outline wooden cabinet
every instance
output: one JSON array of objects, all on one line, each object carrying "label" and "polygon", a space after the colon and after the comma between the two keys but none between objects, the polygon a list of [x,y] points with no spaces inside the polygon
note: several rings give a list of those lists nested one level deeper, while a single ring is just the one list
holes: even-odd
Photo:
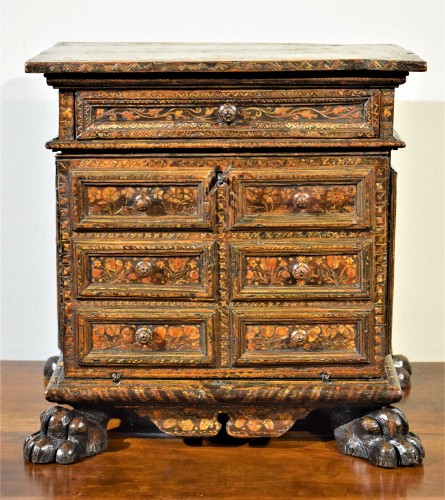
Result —
[{"label": "wooden cabinet", "polygon": [[[47,146],[57,152],[60,360],[46,391],[47,399],[75,407],[62,423],[83,422],[86,446],[72,440],[52,441],[51,423],[61,409],[44,418],[40,434],[27,439],[24,456],[33,461],[71,462],[106,448],[105,420],[121,408],[129,408],[172,435],[195,437],[215,435],[221,428],[220,414],[225,414],[228,434],[249,438],[279,435],[316,409],[333,415],[340,444],[348,431],[375,463],[386,466],[420,462],[423,451],[415,437],[410,460],[389,440],[408,439],[405,422],[396,409],[387,410],[391,430],[366,428],[366,421],[381,422],[380,414],[363,417],[366,412],[395,402],[403,396],[393,363],[390,340],[394,229],[395,177],[390,166],[390,151],[404,145],[392,129],[395,86],[403,83],[408,72],[426,70],[423,60],[397,46],[222,45],[96,44],[58,44],[27,63],[27,71],[45,73],[48,83],[59,90],[60,114],[59,136]],[[341,451],[359,454],[349,442]],[[408,371],[407,361],[398,370]]]}]

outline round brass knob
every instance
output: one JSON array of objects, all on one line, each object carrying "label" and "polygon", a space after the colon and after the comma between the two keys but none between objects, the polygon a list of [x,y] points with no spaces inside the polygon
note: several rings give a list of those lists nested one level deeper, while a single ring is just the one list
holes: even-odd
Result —
[{"label": "round brass knob", "polygon": [[307,331],[301,328],[297,328],[297,329],[290,333],[290,341],[291,345],[298,346],[300,346],[306,343],[308,336]]},{"label": "round brass knob", "polygon": [[297,263],[292,266],[291,273],[295,279],[299,280],[304,279],[305,279],[309,276],[310,272],[310,268],[307,264],[303,263]]},{"label": "round brass knob", "polygon": [[146,277],[152,274],[153,270],[153,267],[151,263],[146,261],[141,261],[136,264],[135,267],[136,274],[140,277]]},{"label": "round brass knob", "polygon": [[135,339],[138,343],[142,344],[146,344],[150,342],[151,341],[153,337],[153,333],[150,328],[146,327],[141,327],[136,331],[135,335]]},{"label": "round brass knob", "polygon": [[304,192],[300,192],[296,194],[295,195],[293,199],[294,206],[297,208],[307,208],[310,198],[309,194],[308,194]]},{"label": "round brass knob", "polygon": [[152,197],[145,194],[141,194],[137,196],[136,196],[134,200],[133,204],[136,209],[140,211],[146,211],[152,203]]},{"label": "round brass knob", "polygon": [[238,112],[236,106],[229,104],[224,104],[219,107],[218,114],[218,116],[220,120],[228,125],[232,124],[236,120]]}]

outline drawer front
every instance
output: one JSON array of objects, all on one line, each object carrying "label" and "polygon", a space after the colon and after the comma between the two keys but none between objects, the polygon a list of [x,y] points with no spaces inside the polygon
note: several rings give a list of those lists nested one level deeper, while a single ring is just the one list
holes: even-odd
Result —
[{"label": "drawer front", "polygon": [[193,241],[193,243],[167,240],[138,243],[126,240],[87,240],[77,239],[73,242],[76,267],[77,298],[101,297],[114,298],[124,297],[131,298],[179,298],[183,297],[213,300],[215,292],[215,241]]},{"label": "drawer front", "polygon": [[312,159],[310,169],[304,160],[288,158],[252,160],[248,161],[249,168],[243,168],[243,160],[237,161],[230,171],[229,178],[231,185],[231,206],[234,207],[231,213],[231,229],[268,228],[369,228],[373,225],[369,202],[373,199],[374,183],[374,170],[368,166],[359,164],[353,168],[344,166],[342,159],[333,158],[333,168],[327,168],[320,165],[326,159]]},{"label": "drawer front", "polygon": [[[201,169],[193,168],[194,160],[157,160],[116,160],[115,162],[98,160],[93,164],[93,168],[74,168],[72,172],[74,226],[74,230],[101,229],[132,229],[137,230],[182,228],[208,230],[213,229],[214,219],[214,197],[208,196],[209,186],[215,176],[216,163],[211,160]],[[107,165],[112,167],[113,163],[118,167],[107,169]],[[162,170],[167,166],[172,170]],[[202,164],[204,160],[195,160]],[[95,169],[94,164],[101,168]]]},{"label": "drawer front", "polygon": [[299,239],[268,241],[232,241],[230,245],[233,275],[231,279],[231,297],[236,300],[261,299],[282,299],[289,300],[305,298],[312,299],[323,298],[370,298],[371,286],[372,239],[357,239],[351,240],[303,240]]},{"label": "drawer front", "polygon": [[373,326],[371,308],[341,309],[334,306],[326,310],[306,308],[302,309],[278,308],[263,310],[259,307],[233,311],[232,322],[236,337],[234,366],[250,365],[292,365],[317,363],[318,364],[362,364],[370,363],[369,333]]},{"label": "drawer front", "polygon": [[128,309],[85,309],[78,312],[77,317],[79,336],[78,357],[80,365],[89,365],[98,366],[111,364],[152,365],[213,365],[213,337],[215,312],[210,309],[193,310],[180,308],[175,310],[155,309],[132,310]]},{"label": "drawer front", "polygon": [[374,89],[325,89],[249,90],[213,89],[209,90],[177,90],[81,91],[76,92],[75,109],[77,139],[84,140],[94,139],[145,138],[287,138],[325,138],[364,138],[379,137],[380,90]]}]

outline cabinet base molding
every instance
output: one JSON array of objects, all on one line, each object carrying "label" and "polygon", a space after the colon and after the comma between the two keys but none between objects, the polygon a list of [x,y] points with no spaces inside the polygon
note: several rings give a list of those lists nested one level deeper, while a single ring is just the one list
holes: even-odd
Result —
[{"label": "cabinet base molding", "polygon": [[[382,380],[354,381],[271,381],[266,391],[254,381],[236,380],[170,381],[137,380],[137,384],[123,380],[71,380],[64,377],[62,356],[55,364],[55,357],[49,358],[44,369],[45,377],[52,375],[45,395],[49,401],[75,406],[72,410],[57,405],[41,414],[41,429],[25,438],[24,455],[29,462],[69,464],[105,451],[107,447],[107,424],[110,418],[126,418],[130,413],[137,416],[139,424],[154,425],[165,434],[185,438],[210,438],[222,433],[233,438],[248,439],[277,437],[285,433],[299,420],[307,419],[310,428],[310,413],[318,409],[330,417],[339,449],[342,453],[369,459],[373,464],[384,467],[392,467],[419,464],[425,455],[418,436],[409,432],[406,417],[398,408],[384,406],[401,398],[400,384],[390,355],[386,359],[386,378]],[[375,408],[364,408],[371,395]],[[349,401],[352,393],[356,404],[352,407]]]}]

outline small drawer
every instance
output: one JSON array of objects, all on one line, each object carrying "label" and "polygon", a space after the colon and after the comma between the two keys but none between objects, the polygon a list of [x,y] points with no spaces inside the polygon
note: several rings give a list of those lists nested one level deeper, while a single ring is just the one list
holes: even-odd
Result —
[{"label": "small drawer", "polygon": [[213,300],[215,293],[215,241],[195,241],[191,242],[164,240],[160,241],[138,242],[123,239],[115,240],[105,239],[97,240],[75,239],[73,243],[76,266],[76,285],[78,298],[104,297],[109,298],[194,298]]},{"label": "small drawer", "polygon": [[263,299],[284,300],[340,298],[371,298],[371,283],[372,239],[356,239],[340,240],[301,239],[265,241],[232,241],[230,245],[233,273],[231,280],[231,297],[236,300]]},{"label": "small drawer", "polygon": [[[252,307],[240,309],[232,312],[232,322],[236,335],[234,366],[255,365],[265,366],[269,365],[330,364],[366,364],[371,362],[371,354],[369,337],[373,327],[372,312],[370,307],[342,309],[333,304],[329,309],[301,308],[270,308]],[[362,371],[362,376],[367,373]]]},{"label": "small drawer", "polygon": [[[72,169],[74,230],[101,229],[128,229],[137,230],[182,228],[208,230],[212,229],[214,224],[214,197],[209,197],[208,190],[219,164],[213,160],[191,159],[166,160],[158,159],[99,160],[69,160]],[[200,164],[204,168],[195,168]]]},{"label": "small drawer", "polygon": [[380,105],[380,91],[376,89],[238,89],[184,90],[137,90],[117,91],[111,90],[77,91],[75,100],[76,134],[78,140],[105,139],[223,138],[371,138],[379,136]]},{"label": "small drawer", "polygon": [[127,365],[160,365],[164,366],[175,365],[213,365],[213,338],[215,311],[211,309],[166,308],[162,309],[149,308],[139,309],[128,309],[85,308],[78,311],[77,318],[79,335],[78,356],[80,365],[89,365],[98,366],[112,364]]},{"label": "small drawer", "polygon": [[374,169],[367,164],[367,158],[317,157],[319,158],[285,158],[236,160],[229,173],[229,180],[231,184],[231,229],[271,228],[352,228],[363,229],[372,227],[373,223],[370,207],[374,191]]}]

